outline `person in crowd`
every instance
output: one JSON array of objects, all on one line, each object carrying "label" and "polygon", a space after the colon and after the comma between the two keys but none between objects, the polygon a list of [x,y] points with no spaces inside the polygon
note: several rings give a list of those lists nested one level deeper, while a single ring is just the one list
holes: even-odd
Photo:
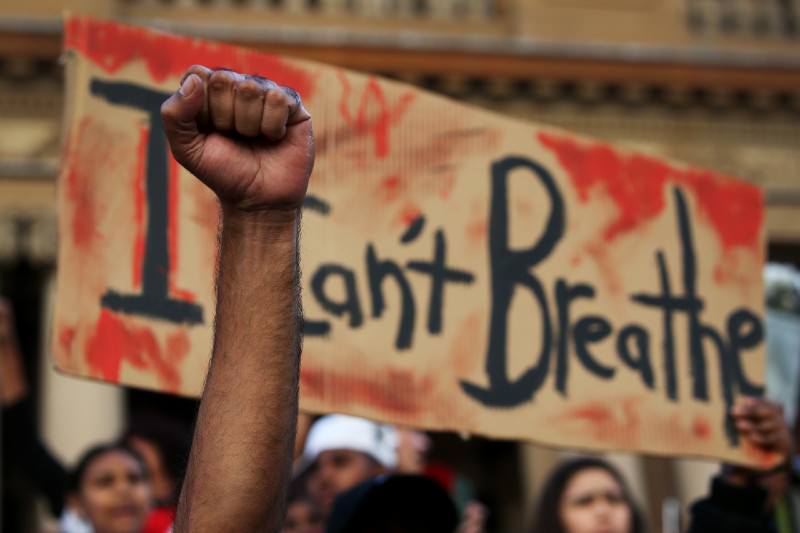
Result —
[{"label": "person in crowd", "polygon": [[132,418],[121,440],[144,459],[149,475],[154,502],[154,508],[148,517],[143,533],[162,533],[170,528],[174,520],[179,493],[188,456],[190,431],[177,421],[152,413],[140,413]]},{"label": "person in crowd", "polygon": [[152,496],[151,489],[144,460],[139,454],[124,444],[113,443],[96,446],[85,453],[78,463],[72,475],[70,484],[76,495],[80,512],[94,533],[142,533],[151,508]]},{"label": "person in crowd", "polygon": [[393,472],[401,474],[412,474],[423,475],[434,480],[448,492],[461,516],[461,520],[457,532],[462,533],[483,533],[488,519],[488,508],[474,497],[471,483],[451,466],[442,462],[429,463],[428,456],[432,446],[431,440],[425,432],[409,428],[398,428],[397,465]]},{"label": "person in crowd", "polygon": [[[38,493],[43,495],[53,516],[59,518],[59,530],[63,533],[88,533],[92,530],[83,511],[77,485],[71,481],[68,471],[43,443],[37,429],[20,349],[14,329],[13,318],[9,304],[0,298],[0,360],[3,369],[1,383],[3,413],[3,464],[17,466],[33,484]],[[184,432],[171,421],[153,416],[134,418],[122,441],[144,460],[153,480],[151,493],[156,503],[141,533],[164,533],[172,526],[183,467],[182,463],[188,454],[188,441]]]},{"label": "person in crowd", "polygon": [[327,525],[326,533],[453,533],[457,531],[459,521],[455,505],[446,490],[437,482],[425,476],[417,475],[396,474],[387,476],[379,476],[366,481],[341,494],[336,500],[333,510]]},{"label": "person in crowd", "polygon": [[282,533],[322,533],[324,528],[324,523],[322,513],[316,503],[309,495],[306,487],[308,476],[308,470],[294,478],[290,484],[288,492],[286,518],[283,526]]},{"label": "person in crowd", "polygon": [[[792,442],[779,405],[761,398],[744,398],[738,402],[731,412],[743,444],[761,454],[770,454],[778,459],[776,468],[762,470],[724,464],[721,474],[713,479],[709,495],[691,505],[689,533],[778,533],[792,528],[780,528],[776,515],[776,504],[784,497],[790,476],[789,461],[792,450]],[[541,533],[639,533],[646,530],[643,518],[621,474],[603,459],[584,457],[565,462],[557,467],[546,482],[537,506],[536,517],[532,532]]]},{"label": "person in crowd", "polygon": [[598,458],[582,457],[564,462],[553,471],[544,486],[537,505],[534,526],[530,529],[531,533],[643,533],[645,529],[644,519],[622,475],[608,462]]},{"label": "person in crowd", "polygon": [[397,473],[408,474],[424,474],[428,466],[428,456],[432,446],[431,440],[425,432],[407,427],[399,427],[396,431],[396,439],[397,443],[396,448],[397,461],[394,470]]},{"label": "person in crowd", "polygon": [[351,416],[334,414],[321,417],[312,425],[308,434],[303,457],[308,469],[307,489],[309,494],[325,517],[329,515],[336,497],[355,486],[374,477],[389,473],[397,466],[397,432],[393,427],[379,424],[368,420]]},{"label": "person in crowd", "polygon": [[[454,506],[451,497],[444,491],[446,498],[441,499],[441,491],[432,490],[427,482],[415,481],[416,477],[426,477],[426,456],[432,443],[425,433],[408,428],[399,429],[360,418],[343,415],[326,415],[312,424],[308,433],[303,457],[306,467],[302,474],[312,503],[311,508],[317,507],[328,522],[328,531],[338,531],[344,527],[344,515],[350,516],[368,490],[382,486],[380,495],[388,485],[397,502],[405,502],[418,496],[413,490],[420,487],[423,493],[434,494],[434,501],[446,502],[444,522],[448,521],[449,509]],[[466,507],[458,533],[482,533],[486,519],[486,509],[476,501]],[[410,531],[418,531],[424,518],[420,513],[428,510],[426,506],[420,510],[406,509],[402,514],[412,521],[404,524],[417,524]],[[398,474],[403,475],[413,481],[393,481],[385,486],[380,482]],[[386,512],[364,516],[360,510],[358,522],[368,523],[368,516],[389,518]],[[355,497],[338,499],[356,486],[362,487]],[[289,522],[295,500],[290,489]],[[388,501],[379,498],[380,505],[389,505]],[[437,479],[436,487],[445,488]],[[343,516],[342,505],[348,509]],[[391,522],[382,521],[384,528]],[[292,483],[303,481],[298,477]]]},{"label": "person in crowd", "polygon": [[[53,456],[40,437],[35,421],[35,411],[26,378],[22,354],[17,337],[11,305],[0,296],[0,403],[2,407],[2,460],[4,479],[12,472],[23,475],[38,493],[44,496],[49,511],[56,517],[61,515],[65,507],[65,492],[68,476],[67,470]],[[3,491],[4,507],[10,513],[3,517],[3,526],[12,531],[21,529],[17,495]]]},{"label": "person in crowd", "polygon": [[793,445],[790,433],[784,420],[781,406],[768,400],[755,398],[745,398],[734,406],[732,413],[736,427],[746,446],[777,458],[777,466],[764,470],[726,464],[712,481],[709,495],[693,504],[690,513],[689,533],[709,533],[721,531],[728,533],[774,533],[794,530],[789,519],[780,515],[780,504],[785,497],[791,480],[791,460]]}]

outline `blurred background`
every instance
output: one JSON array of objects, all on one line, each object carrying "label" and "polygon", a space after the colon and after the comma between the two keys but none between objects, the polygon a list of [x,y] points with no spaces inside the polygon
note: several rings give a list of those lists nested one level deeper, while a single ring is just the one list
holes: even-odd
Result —
[{"label": "blurred background", "polygon": [[[216,39],[275,53],[315,60],[393,78],[513,117],[561,127],[742,177],[765,188],[770,267],[768,272],[771,393],[784,399],[792,425],[797,401],[798,319],[800,284],[795,268],[800,264],[800,0],[25,0],[0,1],[0,293],[9,299],[14,311],[37,427],[47,446],[68,466],[91,444],[116,437],[135,417],[154,412],[181,428],[191,426],[196,408],[195,401],[65,378],[50,369],[48,324],[53,299],[57,241],[55,203],[64,98],[61,54],[61,14],[67,11],[157,27],[172,32]],[[549,470],[566,453],[530,445],[434,434],[432,458],[444,458],[462,474],[471,489],[490,509],[489,531],[514,531],[529,518],[537,489]],[[610,458],[625,473],[644,506],[654,531],[671,533],[685,504],[705,492],[717,463],[614,455]],[[3,459],[3,509],[21,516],[23,531],[39,531],[48,520],[47,510]]]}]

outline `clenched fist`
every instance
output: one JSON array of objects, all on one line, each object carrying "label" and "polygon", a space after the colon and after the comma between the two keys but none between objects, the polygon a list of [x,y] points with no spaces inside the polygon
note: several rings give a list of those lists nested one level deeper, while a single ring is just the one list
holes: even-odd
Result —
[{"label": "clenched fist", "polygon": [[222,69],[213,70],[194,64],[185,74],[180,87],[162,106],[161,111],[164,129],[175,159],[215,192],[224,206],[249,211],[268,209],[295,209],[302,204],[314,160],[314,148],[311,118],[295,91],[266,79]]}]

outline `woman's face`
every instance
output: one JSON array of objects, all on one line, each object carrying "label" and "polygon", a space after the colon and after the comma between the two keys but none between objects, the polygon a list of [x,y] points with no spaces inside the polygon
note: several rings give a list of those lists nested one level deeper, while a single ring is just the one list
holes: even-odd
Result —
[{"label": "woman's face", "polygon": [[626,501],[621,487],[610,473],[602,468],[588,468],[574,475],[568,483],[560,501],[559,510],[562,523],[567,533],[630,533],[632,521],[631,509]]},{"label": "woman's face", "polygon": [[123,451],[114,450],[102,454],[91,461],[82,478],[80,488],[80,501],[83,512],[91,523],[96,533],[139,533],[142,529],[149,511],[151,502],[151,490],[141,465],[136,459]]},{"label": "woman's face", "polygon": [[321,515],[315,508],[311,502],[306,500],[300,499],[292,502],[288,505],[286,517],[283,528],[282,533],[322,533],[323,529],[323,523]]},{"label": "woman's face", "polygon": [[166,468],[162,459],[162,455],[158,448],[152,442],[137,436],[133,436],[128,439],[127,444],[137,452],[143,459],[147,467],[154,500],[158,503],[164,505],[172,504],[175,496],[175,482],[171,477]]}]

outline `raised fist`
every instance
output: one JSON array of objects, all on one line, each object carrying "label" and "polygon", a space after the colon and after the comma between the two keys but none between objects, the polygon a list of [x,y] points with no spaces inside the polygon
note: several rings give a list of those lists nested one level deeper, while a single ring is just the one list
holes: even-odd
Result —
[{"label": "raised fist", "polygon": [[223,205],[248,211],[264,209],[295,209],[302,204],[314,160],[314,148],[311,118],[295,91],[266,79],[222,69],[213,70],[194,64],[184,75],[180,88],[162,106],[161,111],[164,129],[175,159],[216,193]]}]

